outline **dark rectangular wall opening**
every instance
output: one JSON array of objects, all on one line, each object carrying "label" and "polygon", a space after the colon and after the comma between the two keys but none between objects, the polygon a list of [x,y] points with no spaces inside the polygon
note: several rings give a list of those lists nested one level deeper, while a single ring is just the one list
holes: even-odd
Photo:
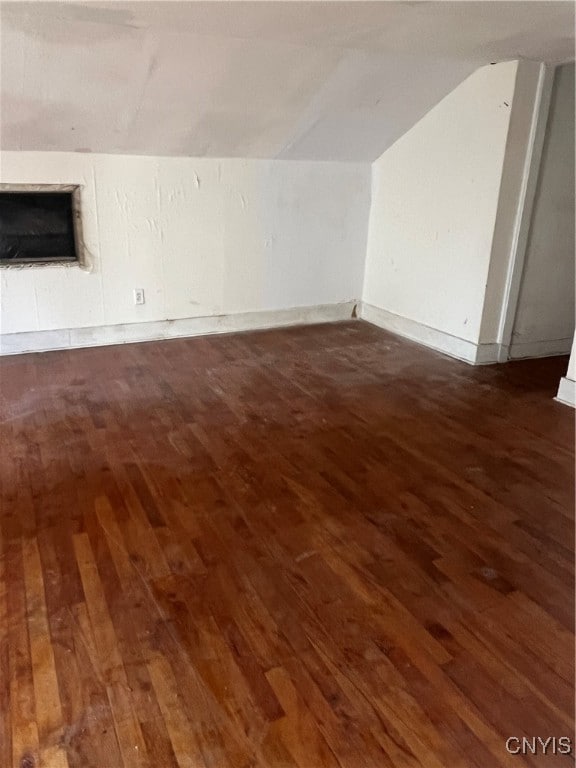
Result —
[{"label": "dark rectangular wall opening", "polygon": [[0,191],[0,264],[4,265],[64,262],[78,262],[78,252],[75,235],[73,191]]}]

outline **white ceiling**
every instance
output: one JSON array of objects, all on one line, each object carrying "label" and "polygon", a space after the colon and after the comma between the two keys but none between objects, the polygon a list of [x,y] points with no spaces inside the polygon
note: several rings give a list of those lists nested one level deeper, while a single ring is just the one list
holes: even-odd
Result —
[{"label": "white ceiling", "polygon": [[521,57],[559,62],[574,59],[574,4],[570,2],[154,2],[0,2],[1,83],[0,146],[7,150],[51,150],[140,154],[371,161],[377,157],[437,102],[481,64]]}]

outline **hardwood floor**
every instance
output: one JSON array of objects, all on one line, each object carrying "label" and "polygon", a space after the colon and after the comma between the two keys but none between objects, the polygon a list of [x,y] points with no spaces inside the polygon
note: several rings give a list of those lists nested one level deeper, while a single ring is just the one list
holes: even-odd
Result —
[{"label": "hardwood floor", "polygon": [[485,768],[572,765],[570,755],[508,754],[507,738],[573,736],[574,512],[574,412],[552,400],[567,359],[552,359],[473,368],[387,334],[360,321],[331,325],[20,356],[1,359],[0,766],[202,768],[381,768]]}]

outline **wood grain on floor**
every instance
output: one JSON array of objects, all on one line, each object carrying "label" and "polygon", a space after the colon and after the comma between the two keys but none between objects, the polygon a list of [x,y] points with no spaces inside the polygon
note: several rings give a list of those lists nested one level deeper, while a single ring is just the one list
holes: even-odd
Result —
[{"label": "wood grain on floor", "polygon": [[510,755],[505,746],[507,737],[573,737],[574,413],[552,399],[567,362],[564,358],[473,368],[387,334],[360,321],[331,325],[10,357],[0,360],[1,453],[0,562],[0,766],[78,768],[295,768],[484,768],[571,765],[574,759],[560,754]]}]

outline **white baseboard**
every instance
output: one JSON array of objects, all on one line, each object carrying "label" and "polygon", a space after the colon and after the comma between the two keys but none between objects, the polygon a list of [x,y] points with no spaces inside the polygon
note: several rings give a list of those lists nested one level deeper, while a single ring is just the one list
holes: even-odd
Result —
[{"label": "white baseboard", "polygon": [[360,308],[360,317],[366,321],[398,335],[412,340],[455,358],[474,365],[497,363],[499,344],[478,344],[425,325],[416,321],[400,316],[362,301]]},{"label": "white baseboard", "polygon": [[519,342],[513,341],[509,349],[509,358],[514,359],[533,358],[569,355],[571,351],[573,336],[566,338],[542,341],[524,342]]},{"label": "white baseboard", "polygon": [[476,345],[476,358],[473,363],[476,365],[487,365],[501,362],[499,355],[500,355],[501,345],[498,343],[481,342]]},{"label": "white baseboard", "polygon": [[350,319],[358,302],[350,301],[343,303],[223,315],[93,327],[4,334],[0,335],[0,355],[4,355],[75,348],[120,344],[212,334],[338,321]]},{"label": "white baseboard", "polygon": [[576,409],[576,382],[573,380],[566,377],[563,377],[560,381],[558,392],[556,398],[557,401],[570,406]]}]

